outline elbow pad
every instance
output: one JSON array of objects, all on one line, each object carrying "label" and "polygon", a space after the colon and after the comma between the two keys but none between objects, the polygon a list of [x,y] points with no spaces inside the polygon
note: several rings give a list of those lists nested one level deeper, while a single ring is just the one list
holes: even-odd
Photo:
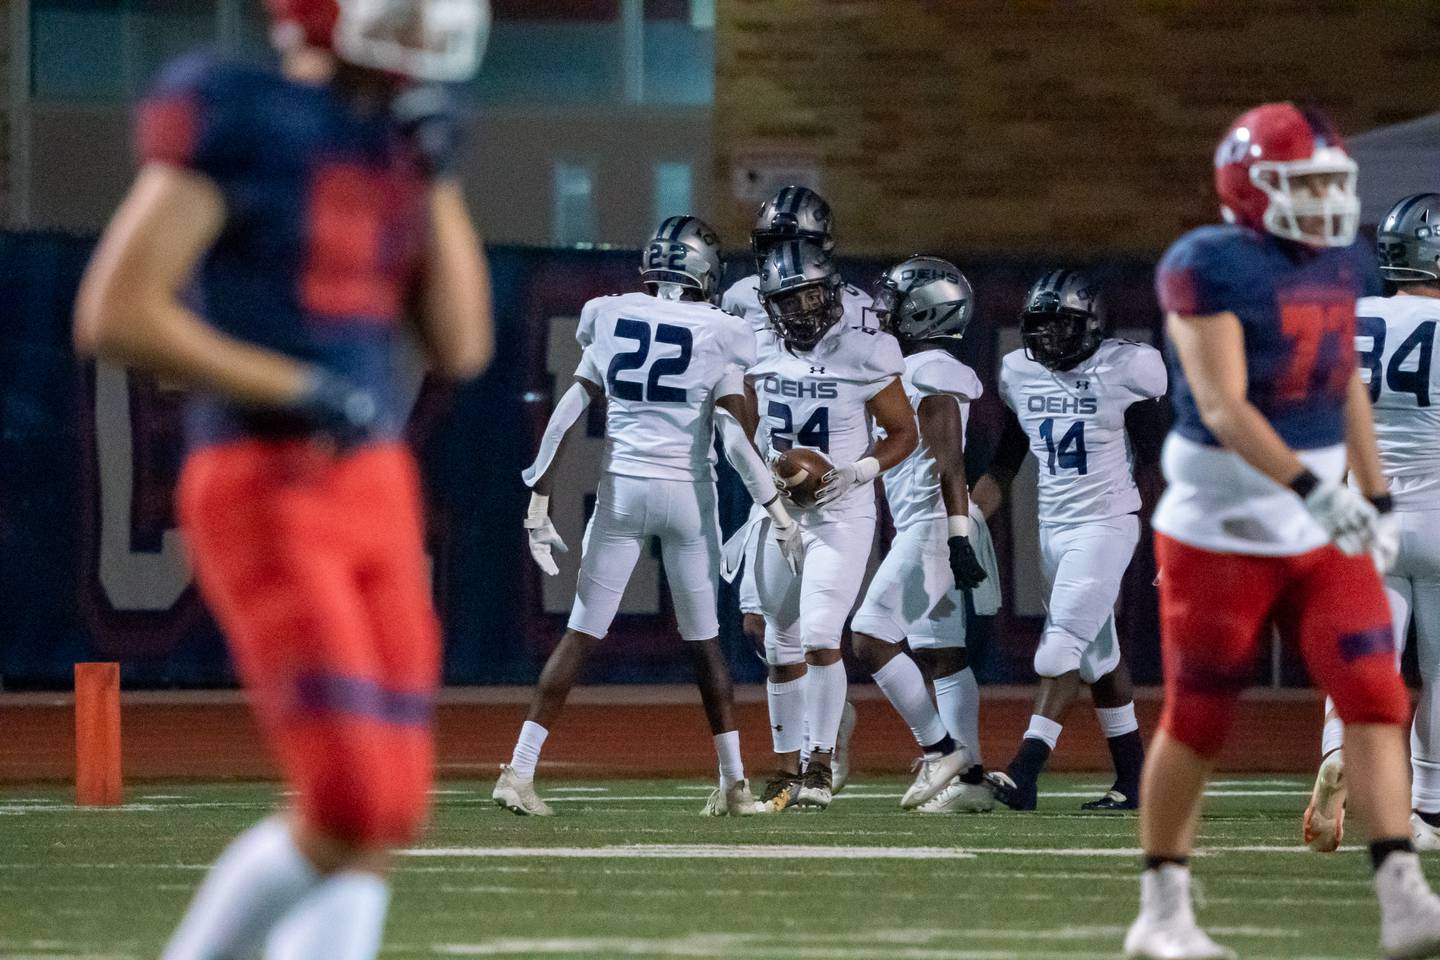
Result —
[{"label": "elbow pad", "polygon": [[590,394],[578,383],[573,383],[556,405],[546,426],[535,461],[522,472],[522,481],[531,488],[548,470],[566,433],[587,409],[590,403]]},{"label": "elbow pad", "polygon": [[763,505],[767,504],[779,494],[770,470],[753,446],[740,423],[732,414],[717,406],[714,411],[715,424],[720,434],[722,446],[727,459],[736,470],[755,503]]}]

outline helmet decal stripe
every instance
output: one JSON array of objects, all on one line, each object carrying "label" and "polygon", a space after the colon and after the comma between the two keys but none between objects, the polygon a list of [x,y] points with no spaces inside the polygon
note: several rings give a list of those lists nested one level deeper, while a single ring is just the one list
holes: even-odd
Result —
[{"label": "helmet decal stripe", "polygon": [[677,241],[681,233],[693,218],[689,216],[680,216],[673,219],[673,224],[668,237],[669,241]]}]

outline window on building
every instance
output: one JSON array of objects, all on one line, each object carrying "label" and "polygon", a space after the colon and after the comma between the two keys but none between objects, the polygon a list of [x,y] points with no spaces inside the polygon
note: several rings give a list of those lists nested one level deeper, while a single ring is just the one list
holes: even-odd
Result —
[{"label": "window on building", "polygon": [[594,193],[594,170],[589,164],[559,161],[553,165],[553,196],[551,242],[557,246],[571,246],[596,242],[597,232]]},{"label": "window on building", "polygon": [[692,164],[688,162],[659,162],[654,165],[654,222],[658,223],[671,216],[693,214],[693,179]]}]

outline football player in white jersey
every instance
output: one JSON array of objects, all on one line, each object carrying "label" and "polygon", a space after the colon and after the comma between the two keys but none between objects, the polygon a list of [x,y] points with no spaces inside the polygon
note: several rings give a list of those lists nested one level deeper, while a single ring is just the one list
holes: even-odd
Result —
[{"label": "football player in white jersey", "polygon": [[742,371],[755,363],[755,341],[749,328],[711,303],[722,269],[715,232],[695,217],[673,217],[663,222],[643,255],[641,275],[648,291],[590,300],[583,308],[576,337],[585,348],[575,382],[551,414],[536,461],[522,475],[534,491],[525,524],[534,560],[548,576],[558,573],[551,550],[567,550],[549,518],[548,496],[560,446],[593,399],[607,402],[605,465],[593,514],[586,530],[574,605],[566,633],[546,663],[510,763],[504,766],[492,795],[497,804],[518,814],[550,815],[550,807],[534,792],[533,777],[541,748],[589,652],[607,634],[639,555],[649,539],[658,537],[680,633],[688,646],[719,758],[720,782],[703,811],[712,815],[750,815],[756,806],[743,772],[729,672],[717,642],[716,591],[721,551],[713,467],[713,436],[717,427],[727,456],[754,499],[764,505],[777,561],[788,569],[799,564],[802,539],[753,440]]},{"label": "football player in white jersey", "polygon": [[[760,300],[758,290],[760,272],[771,249],[784,240],[802,239],[817,243],[829,255],[834,249],[832,208],[822,196],[807,187],[792,185],[781,189],[759,207],[751,234],[751,246],[758,271],[733,283],[722,296],[721,308],[743,319],[758,336],[770,330],[770,318]],[[758,538],[747,541],[738,599],[742,617],[742,630],[763,658],[765,626],[753,575]],[[847,746],[856,721],[855,708],[847,703],[833,759],[834,789],[838,792],[848,779]],[[846,322],[866,326],[871,299],[847,282],[841,289]],[[758,507],[752,511],[751,522],[758,522],[763,514]],[[802,746],[802,762],[807,748]]]},{"label": "football player in white jersey", "polygon": [[[1397,656],[1402,652],[1413,618],[1422,684],[1411,731],[1412,831],[1417,850],[1440,850],[1440,700],[1434,687],[1440,673],[1440,536],[1440,433],[1440,395],[1440,357],[1434,357],[1440,318],[1440,193],[1409,195],[1395,204],[1381,222],[1376,238],[1381,274],[1395,287],[1392,297],[1361,297],[1356,304],[1356,341],[1361,377],[1370,389],[1378,450],[1395,509],[1386,520],[1398,524],[1399,554],[1383,580],[1394,616]],[[1345,791],[1343,771],[1343,726],[1329,700],[1322,740],[1322,762],[1303,824],[1305,841],[1323,853],[1337,849],[1342,838]]]},{"label": "football player in white jersey", "polygon": [[1007,771],[986,774],[999,800],[1016,810],[1035,809],[1038,779],[1061,733],[1063,720],[1082,683],[1090,686],[1099,724],[1108,741],[1116,773],[1115,785],[1104,796],[1081,807],[1094,810],[1135,810],[1143,755],[1129,673],[1122,659],[1113,614],[1121,583],[1138,541],[1140,497],[1133,475],[1134,440],[1163,439],[1164,427],[1135,421],[1164,418],[1167,375],[1161,354],[1152,346],[1106,337],[1097,285],[1080,271],[1054,270],[1043,276],[1029,291],[1021,318],[1022,348],[1003,357],[1000,396],[1014,414],[993,467],[980,483],[1008,486],[1028,448],[1039,460],[1039,517],[1042,572],[1048,588],[1047,617],[1033,664],[1041,681],[1028,731]]},{"label": "football player in white jersey", "polygon": [[[987,584],[998,603],[997,576],[984,519],[970,505],[964,467],[964,434],[970,403],[984,392],[974,372],[953,354],[975,312],[973,288],[956,266],[936,257],[915,256],[893,267],[879,282],[874,308],[882,326],[897,338],[904,356],[903,389],[917,416],[920,440],[912,454],[885,475],[884,486],[896,532],[888,552],[873,578],[851,626],[855,651],[914,735],[923,753],[915,781],[901,799],[901,808],[927,812],[984,811],[994,806],[979,760],[978,689],[965,656],[965,598],[962,594]],[[936,699],[932,702],[919,661],[935,681]],[[914,659],[899,645],[908,638]],[[980,555],[990,558],[989,570],[981,563]]]},{"label": "football player in white jersey", "polygon": [[[889,333],[851,323],[845,316],[842,281],[829,255],[818,244],[787,240],[770,251],[758,287],[774,329],[758,337],[758,362],[746,373],[757,399],[765,448],[774,455],[798,446],[818,451],[833,464],[817,494],[817,505],[797,512],[806,561],[798,574],[784,560],[773,537],[764,537],[754,560],[755,578],[766,626],[767,689],[777,770],[761,796],[762,809],[775,813],[795,803],[822,808],[830,803],[833,785],[831,764],[846,701],[847,679],[839,645],[844,625],[857,599],[873,541],[876,513],[875,478],[906,458],[917,444],[917,426],[899,378],[905,368],[898,344]],[[800,752],[808,736],[810,752],[802,772]],[[886,436],[875,441],[876,424]]]}]

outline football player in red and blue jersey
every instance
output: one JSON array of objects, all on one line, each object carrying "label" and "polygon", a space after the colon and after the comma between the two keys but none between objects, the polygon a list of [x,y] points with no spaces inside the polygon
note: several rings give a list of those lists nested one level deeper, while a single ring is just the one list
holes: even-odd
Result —
[{"label": "football player in red and blue jersey", "polygon": [[1393,560],[1397,543],[1376,445],[1367,387],[1358,374],[1353,345],[1356,299],[1379,287],[1374,257],[1355,242],[1359,213],[1355,165],[1327,117],[1289,102],[1249,110],[1231,126],[1215,155],[1215,179],[1227,225],[1198,228],[1174,243],[1157,270],[1157,290],[1167,321],[1176,421],[1161,457],[1168,487],[1155,513],[1166,695],[1161,727],[1144,766],[1140,829],[1145,855],[1140,914],[1125,939],[1126,957],[1177,960],[1234,957],[1197,927],[1191,903],[1188,866],[1205,782],[1233,719],[1236,699],[1253,678],[1257,656],[1271,625],[1302,652],[1311,676],[1330,694],[1347,727],[1350,800],[1367,827],[1381,910],[1381,943],[1386,957],[1419,957],[1440,954],[1440,900],[1429,888],[1411,844],[1404,725],[1409,719],[1409,697],[1396,667],[1390,614],[1377,570]]},{"label": "football player in red and blue jersey", "polygon": [[416,339],[439,375],[465,381],[484,370],[492,350],[489,281],[483,250],[452,171],[455,122],[441,85],[472,76],[489,24],[484,0],[269,0],[282,67],[275,71],[187,56],[166,69],[138,112],[139,177],[101,240],[78,295],[76,347],[192,386],[178,511],[202,592],[225,632],[263,733],[295,793],[294,808],[241,834],[217,861],[163,955],[166,960],[213,960],[257,956],[274,929],[271,949],[291,960],[368,960],[378,953],[389,896],[384,874],[388,850],[413,839],[425,818],[432,771],[431,714],[439,670],[439,640],[422,541],[422,505],[416,465],[402,438],[401,349]]}]

